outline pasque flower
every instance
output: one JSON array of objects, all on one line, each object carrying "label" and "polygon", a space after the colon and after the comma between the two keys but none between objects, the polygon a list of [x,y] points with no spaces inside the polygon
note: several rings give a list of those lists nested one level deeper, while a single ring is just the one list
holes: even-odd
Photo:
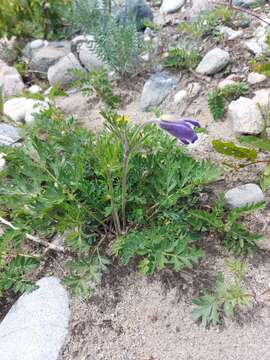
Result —
[{"label": "pasque flower", "polygon": [[183,143],[186,144],[195,143],[198,138],[198,137],[194,129],[196,127],[201,127],[199,122],[195,120],[185,118],[178,121],[172,121],[160,120],[159,122],[159,126],[175,137]]}]

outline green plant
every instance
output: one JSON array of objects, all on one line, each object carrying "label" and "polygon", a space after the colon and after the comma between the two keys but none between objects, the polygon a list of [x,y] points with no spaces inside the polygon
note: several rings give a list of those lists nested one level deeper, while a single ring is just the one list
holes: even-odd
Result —
[{"label": "green plant", "polygon": [[110,109],[116,109],[120,106],[121,101],[120,97],[113,94],[113,90],[112,85],[109,79],[107,69],[99,69],[89,73],[81,70],[74,70],[73,72],[78,79],[72,86],[79,88],[83,94],[87,96],[91,95],[95,92],[100,99],[104,101],[105,105]]},{"label": "green plant", "polygon": [[[243,285],[242,282],[246,272],[246,264],[238,262],[240,263],[229,264],[230,268],[236,274],[236,280],[230,282],[226,282],[223,274],[219,273],[215,284],[214,291],[211,293],[203,292],[205,293],[192,302],[197,306],[193,311],[193,316],[195,320],[201,320],[203,326],[215,325],[220,324],[223,319],[224,315],[229,318],[233,317],[234,313],[237,308],[249,308],[252,304],[252,297]],[[237,271],[239,271],[240,277],[238,275]]]},{"label": "green plant", "polygon": [[13,36],[31,38],[33,37],[38,38],[44,38],[49,39],[57,37],[59,39],[60,34],[63,33],[65,28],[68,24],[68,19],[70,15],[72,7],[72,0],[5,0],[0,2],[0,37],[8,36],[9,37]]},{"label": "green plant", "polygon": [[241,96],[246,95],[249,91],[249,86],[245,83],[235,83],[237,84],[227,85],[221,88],[218,88],[210,92],[208,96],[208,105],[215,121],[216,120],[221,119],[225,112],[226,108],[226,101],[230,101],[238,99]]},{"label": "green plant", "polygon": [[198,262],[203,255],[202,250],[198,249],[195,245],[197,238],[186,232],[186,228],[182,227],[177,224],[166,224],[168,225],[157,226],[144,230],[136,230],[131,232],[126,236],[119,237],[114,245],[114,253],[121,258],[124,264],[128,264],[135,256],[140,256],[142,259],[139,264],[140,271],[145,275],[152,275],[155,270],[161,270],[169,266],[175,271],[179,272],[184,268],[192,268],[193,264]]},{"label": "green plant", "polygon": [[225,247],[236,254],[241,255],[246,255],[252,253],[255,249],[257,245],[256,244],[262,237],[261,235],[252,233],[243,225],[238,222],[244,214],[249,214],[264,208],[265,204],[261,203],[226,210],[224,197],[220,197],[213,208],[209,211],[205,210],[195,210],[190,212],[190,220],[194,227],[201,231],[207,231],[212,230],[216,231],[220,234]]},{"label": "green plant", "polygon": [[220,140],[213,140],[212,143],[213,147],[217,152],[228,156],[232,156],[235,158],[240,159],[255,160],[257,157],[257,152],[256,150],[238,146],[236,145],[232,142],[224,142]]},{"label": "green plant", "polygon": [[233,13],[228,7],[222,6],[218,6],[212,11],[204,12],[199,15],[192,23],[184,22],[179,25],[179,30],[191,35],[199,39],[209,36],[213,37],[216,41],[220,41],[220,32],[218,28],[220,24],[231,25],[231,20]]},{"label": "green plant", "polygon": [[165,66],[169,68],[182,69],[193,70],[198,64],[200,60],[200,56],[198,52],[195,50],[189,50],[191,51],[181,48],[176,48],[169,50],[169,54],[165,62]]},{"label": "green plant", "polygon": [[77,0],[74,9],[74,20],[76,25],[79,29],[87,34],[92,34],[94,37],[93,45],[97,54],[104,62],[106,64],[122,76],[134,71],[140,63],[140,56],[143,52],[144,45],[143,38],[137,32],[135,19],[132,21],[120,21],[112,15],[108,2],[104,1],[103,10],[101,11],[96,0]]}]

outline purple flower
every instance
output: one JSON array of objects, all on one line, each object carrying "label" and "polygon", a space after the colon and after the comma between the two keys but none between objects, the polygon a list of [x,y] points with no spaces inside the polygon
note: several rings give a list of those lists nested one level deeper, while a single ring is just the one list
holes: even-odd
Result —
[{"label": "purple flower", "polygon": [[159,125],[162,128],[182,142],[182,143],[187,144],[193,143],[199,138],[194,130],[195,127],[201,127],[199,122],[195,120],[189,119],[184,118],[184,119],[177,121],[172,121],[160,120]]}]

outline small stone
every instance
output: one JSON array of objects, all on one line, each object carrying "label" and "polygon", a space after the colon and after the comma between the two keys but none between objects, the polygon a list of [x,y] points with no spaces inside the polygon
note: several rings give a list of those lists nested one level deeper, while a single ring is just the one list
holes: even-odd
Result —
[{"label": "small stone", "polygon": [[265,200],[265,197],[261,189],[258,185],[250,183],[251,184],[247,184],[236,187],[230,190],[225,193],[225,200],[227,204],[230,208],[237,208],[242,206],[255,204],[261,202]]},{"label": "small stone", "polygon": [[72,74],[72,70],[76,69],[84,71],[83,67],[81,65],[78,60],[74,55],[75,54],[71,53],[70,54],[64,57],[55,64],[48,69],[48,74],[47,74],[49,82],[51,86],[58,84],[63,87],[65,87],[72,82],[78,79],[76,75]]},{"label": "small stone", "polygon": [[202,88],[201,84],[196,82],[192,83],[190,83],[187,87],[188,95],[193,98],[193,97],[197,96],[200,92]]},{"label": "small stone", "polygon": [[259,73],[253,72],[251,73],[249,73],[248,78],[247,80],[249,84],[254,85],[262,82],[266,80],[268,78],[264,75]]},{"label": "small stone", "polygon": [[[233,0],[233,5],[238,6],[244,8],[249,8],[254,5],[257,5],[255,4],[259,2],[256,0]],[[261,0],[260,3],[260,4],[264,5],[264,0]]]},{"label": "small stone", "polygon": [[174,98],[174,102],[177,104],[183,104],[185,101],[188,95],[188,92],[185,90],[181,90],[175,94]]},{"label": "small stone", "polygon": [[233,85],[237,84],[237,82],[233,80],[227,79],[222,80],[218,85],[218,88],[222,89],[223,88],[229,85]]},{"label": "small stone", "polygon": [[268,45],[263,43],[259,43],[254,37],[253,39],[247,40],[244,44],[247,49],[253,54],[257,56],[263,55],[262,54],[267,52],[269,49]]},{"label": "small stone", "polygon": [[32,41],[30,44],[31,49],[38,49],[44,46],[44,41],[42,39],[39,39]]},{"label": "small stone", "polygon": [[21,136],[18,128],[14,127],[14,126],[3,123],[0,123],[0,145],[3,146],[10,146],[14,144],[20,140],[21,138]]},{"label": "small stone", "polygon": [[41,92],[42,92],[42,88],[40,86],[36,85],[32,85],[32,86],[28,88],[28,92],[32,93],[33,94],[37,94]]},{"label": "small stone", "polygon": [[260,107],[269,108],[270,106],[270,90],[269,88],[267,89],[263,89],[255,91],[255,95],[252,100],[256,103],[255,104],[262,106]]},{"label": "small stone", "polygon": [[227,66],[230,60],[230,56],[228,52],[223,50],[219,48],[215,48],[208,52],[204,57],[198,66],[196,70],[197,73],[208,75],[213,75],[222,70]]},{"label": "small stone", "polygon": [[185,4],[185,0],[163,0],[162,7],[161,5],[160,11],[161,13],[166,14],[172,13],[178,10]]},{"label": "small stone", "polygon": [[165,73],[159,73],[151,76],[149,80],[145,83],[141,97],[140,106],[142,111],[148,111],[149,108],[157,106],[161,104],[169,94],[178,81],[178,79],[169,75]]},{"label": "small stone", "polygon": [[228,108],[228,118],[232,121],[233,129],[236,134],[255,134],[253,135],[259,134],[262,132],[264,125],[264,121],[261,113],[258,107],[255,102],[251,99],[243,97],[241,97],[237,100],[231,102]]},{"label": "small stone", "polygon": [[243,31],[242,30],[236,31],[228,27],[224,26],[220,27],[220,32],[223,36],[224,35],[225,40],[231,41],[241,37],[243,35]]},{"label": "small stone", "polygon": [[42,279],[37,282],[39,288],[30,293],[21,296],[12,307],[0,325],[0,360],[57,360],[62,347],[68,332],[69,310],[69,301],[67,292],[56,277],[48,277]]}]

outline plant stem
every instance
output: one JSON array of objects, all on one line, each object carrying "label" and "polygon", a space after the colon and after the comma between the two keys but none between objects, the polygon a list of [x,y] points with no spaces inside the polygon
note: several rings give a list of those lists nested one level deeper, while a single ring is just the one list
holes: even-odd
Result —
[{"label": "plant stem", "polygon": [[108,171],[107,180],[108,184],[109,192],[111,198],[112,214],[116,232],[116,234],[118,237],[121,233],[121,227],[119,218],[118,213],[115,202],[114,192],[112,179],[112,175],[110,171]]},{"label": "plant stem", "polygon": [[130,155],[130,149],[126,138],[125,136],[124,151],[123,167],[122,180],[122,214],[123,232],[127,231],[126,230],[126,212],[127,192],[127,180],[128,170]]}]

